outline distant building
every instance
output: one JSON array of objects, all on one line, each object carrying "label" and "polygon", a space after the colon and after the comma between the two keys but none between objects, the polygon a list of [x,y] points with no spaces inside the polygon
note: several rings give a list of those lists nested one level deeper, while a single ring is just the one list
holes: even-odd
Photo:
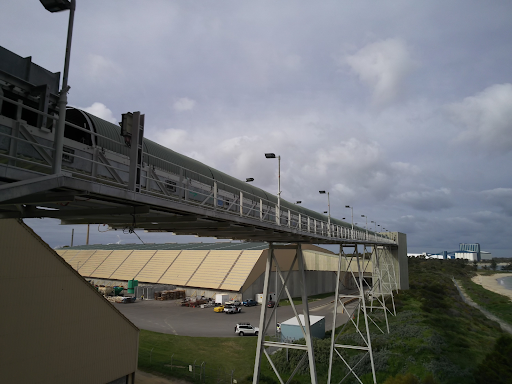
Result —
[{"label": "distant building", "polygon": [[492,260],[493,257],[491,252],[483,251],[480,252],[481,260]]},{"label": "distant building", "polygon": [[458,259],[465,259],[471,261],[479,261],[478,257],[478,253],[476,252],[461,251],[459,252],[455,252],[455,258]]}]

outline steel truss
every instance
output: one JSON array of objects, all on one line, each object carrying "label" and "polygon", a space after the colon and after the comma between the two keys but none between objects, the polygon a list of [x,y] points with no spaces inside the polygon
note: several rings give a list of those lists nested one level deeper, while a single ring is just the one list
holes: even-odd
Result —
[{"label": "steel truss", "polygon": [[[372,317],[373,310],[383,310],[387,333],[389,332],[388,314],[396,315],[392,290],[398,290],[393,258],[388,248],[375,245],[371,246],[371,253],[367,251],[367,245],[363,245],[363,254],[357,253],[357,244],[340,244],[336,285],[332,327],[331,346],[328,374],[328,384],[332,381],[332,367],[336,355],[345,365],[349,371],[338,383],[342,382],[352,374],[358,382],[362,383],[355,369],[368,355],[370,360],[373,382],[377,384],[371,341],[370,324],[374,325],[380,333],[386,333]],[[266,350],[267,347],[303,350],[304,354],[286,383],[290,382],[308,357],[311,383],[317,384],[316,369],[310,327],[303,254],[301,244],[296,244],[296,255],[286,275],[282,271],[273,251],[282,247],[269,242],[264,282],[262,307],[260,317],[259,330],[253,379],[253,384],[258,383],[261,366],[261,357],[265,355],[280,382],[284,384],[285,382],[277,370],[269,354]],[[266,341],[265,337],[275,325],[272,321],[272,316],[276,318],[277,304],[270,313],[267,309],[271,272],[275,264],[276,278],[280,279],[282,285],[274,302],[278,303],[284,291],[290,301],[294,313],[301,327],[307,345],[275,341]],[[297,262],[300,278],[304,321],[301,321],[287,286],[289,278]],[[360,338],[361,343],[352,345],[337,343],[341,335],[348,326],[353,326]],[[340,351],[344,349],[367,351],[356,363],[350,364]],[[336,334],[336,320],[339,306],[349,319]],[[392,311],[386,306],[386,300],[390,296],[392,304]],[[347,254],[343,248],[353,248],[353,254]],[[372,271],[372,282],[365,277]],[[354,288],[352,294],[341,293]],[[368,300],[371,304],[367,305]]]},{"label": "steel truss", "polygon": [[[362,383],[355,369],[368,355],[372,372],[373,383],[377,384],[371,341],[370,324],[374,325],[380,332],[385,333],[372,317],[371,312],[374,308],[383,310],[388,334],[389,328],[385,298],[385,288],[383,284],[382,271],[380,267],[382,252],[378,252],[378,247],[372,246],[371,255],[367,251],[367,245],[363,245],[363,255],[358,254],[356,244],[346,245],[341,244],[340,249],[336,286],[333,321],[332,327],[331,348],[328,372],[328,384],[332,382],[332,368],[336,355],[350,371],[338,383],[342,382],[352,374],[358,382]],[[350,326],[354,327],[361,341],[358,345],[352,345],[337,343],[341,335]],[[342,355],[341,350],[352,350],[367,351],[354,363],[350,364],[348,359]],[[336,317],[339,304],[344,312],[350,318],[336,334]],[[356,294],[347,294],[340,292],[340,288],[349,289],[354,284],[356,288]],[[351,256],[344,251],[344,247],[354,248],[354,252]],[[365,273],[369,273],[372,268],[372,283],[365,277]],[[347,307],[347,304],[355,301],[356,305],[351,308]],[[371,306],[366,305],[366,300],[371,298],[372,302]],[[373,305],[374,298],[379,304]]]},{"label": "steel truss", "polygon": [[[371,309],[378,308],[383,308],[385,311],[387,328],[389,334],[389,327],[387,319],[387,312],[396,317],[396,307],[395,309],[393,290],[395,290],[398,294],[398,287],[393,258],[389,249],[374,245],[372,249],[373,271],[372,275],[378,279],[377,284],[374,283],[370,293],[371,305]],[[388,297],[391,299],[391,303],[392,311],[387,307],[385,302]],[[374,307],[373,304],[375,298],[381,306]]]},{"label": "steel truss", "polygon": [[[301,350],[305,351],[303,357],[297,365],[287,383],[291,381],[307,357],[309,362],[310,379],[312,384],[317,384],[317,378],[311,334],[310,330],[309,307],[308,305],[303,253],[301,243],[296,243],[296,253],[293,261],[285,277],[275,256],[274,250],[281,247],[269,242],[269,247],[266,265],[265,276],[263,291],[263,299],[259,325],[259,330],[257,346],[253,379],[253,384],[258,383],[261,366],[261,361],[262,355],[266,356],[280,383],[284,384],[285,382],[277,370],[270,356],[266,350],[266,347],[293,349]],[[266,341],[265,336],[272,321],[272,317],[277,309],[277,305],[284,290],[286,293],[296,318],[300,326],[307,344],[303,345],[278,341]],[[298,263],[303,309],[303,322],[301,319],[294,304],[289,290],[287,284],[296,263]],[[282,285],[275,301],[276,303],[267,319],[267,304],[272,266],[274,262],[276,269],[276,273],[281,281]]]}]

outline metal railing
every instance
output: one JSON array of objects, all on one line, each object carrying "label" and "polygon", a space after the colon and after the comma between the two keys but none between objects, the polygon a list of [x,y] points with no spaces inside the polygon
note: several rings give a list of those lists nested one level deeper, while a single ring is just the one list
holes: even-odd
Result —
[{"label": "metal railing", "polygon": [[[143,152],[143,164],[138,182],[138,192],[176,201],[184,205],[199,206],[206,209],[253,220],[262,223],[276,224],[284,230],[289,229],[300,233],[329,238],[391,244],[396,243],[396,238],[364,230],[340,225],[313,217],[292,209],[279,207],[277,202],[266,199],[149,153]],[[85,179],[123,189],[130,189],[128,183],[130,176],[130,158],[122,153],[126,147],[123,143],[66,121],[67,126],[91,135],[93,145],[89,146],[70,139],[64,139],[63,170],[71,173],[73,178]],[[40,174],[51,174],[54,153],[53,142],[49,133],[39,134],[40,128],[29,126],[25,121],[10,119],[11,127],[0,122],[0,163],[8,167],[29,169]],[[3,101],[42,115],[54,121],[53,131],[59,116],[44,113],[17,101],[0,96]],[[108,141],[117,151],[108,150],[94,144],[98,138]]]}]

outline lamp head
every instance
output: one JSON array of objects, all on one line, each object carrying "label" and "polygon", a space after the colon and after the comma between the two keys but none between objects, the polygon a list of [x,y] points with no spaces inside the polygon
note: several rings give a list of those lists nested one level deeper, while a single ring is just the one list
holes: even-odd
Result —
[{"label": "lamp head", "polygon": [[352,208],[348,205],[346,205],[345,208]]},{"label": "lamp head", "polygon": [[325,194],[326,193],[325,189],[324,191],[319,191],[320,194]]},{"label": "lamp head", "polygon": [[46,10],[53,13],[71,9],[71,2],[67,0],[40,0],[41,4],[45,7]]},{"label": "lamp head", "polygon": [[301,201],[296,201],[296,204],[301,204],[303,202]]},{"label": "lamp head", "polygon": [[246,178],[246,182],[250,182],[254,181],[254,178]]},{"label": "lamp head", "polygon": [[276,158],[276,155],[273,153],[265,153],[265,157],[268,158]]}]

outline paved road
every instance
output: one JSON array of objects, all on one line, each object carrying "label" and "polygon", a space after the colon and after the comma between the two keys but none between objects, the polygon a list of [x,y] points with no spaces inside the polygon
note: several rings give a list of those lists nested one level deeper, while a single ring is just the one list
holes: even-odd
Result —
[{"label": "paved road", "polygon": [[[182,307],[175,301],[139,300],[134,303],[126,304],[114,303],[115,307],[138,327],[142,329],[163,333],[187,336],[222,337],[230,337],[235,336],[234,331],[235,324],[241,322],[247,322],[258,327],[261,306],[243,307],[242,312],[237,314],[214,313],[213,308],[204,308],[206,309]],[[326,316],[326,331],[332,328],[333,297],[309,303],[310,315]],[[291,306],[277,307],[277,321],[282,322],[294,316]],[[344,314],[337,314],[337,326],[347,321],[348,317]],[[297,309],[298,313],[302,313],[302,305],[298,305]]]}]

